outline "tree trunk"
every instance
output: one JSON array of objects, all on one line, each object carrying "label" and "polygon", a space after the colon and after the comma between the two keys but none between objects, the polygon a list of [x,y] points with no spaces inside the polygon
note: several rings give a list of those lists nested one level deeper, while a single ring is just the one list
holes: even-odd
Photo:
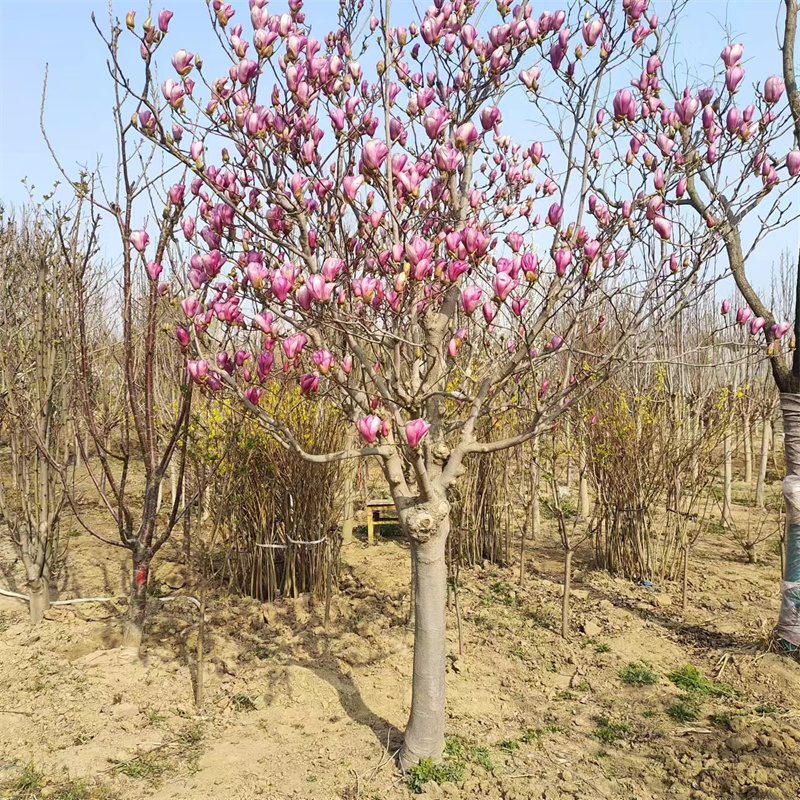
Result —
[{"label": "tree trunk", "polygon": [[775,635],[792,649],[800,647],[800,394],[781,394],[781,406],[783,414],[784,446],[786,466],[786,476],[783,482],[783,490],[786,507],[787,523],[785,550],[785,562],[782,586],[782,603]]},{"label": "tree trunk", "polygon": [[582,520],[588,519],[589,515],[589,492],[587,476],[586,474],[587,468],[585,451],[581,449],[579,456],[579,514]]},{"label": "tree trunk", "polygon": [[403,747],[400,756],[401,762],[406,769],[424,759],[441,760],[444,748],[445,708],[446,629],[447,575],[445,548],[449,527],[449,517],[444,517],[433,534],[426,542],[411,538],[411,552],[416,581],[412,704]]},{"label": "tree trunk", "polygon": [[752,431],[749,417],[743,416],[742,421],[745,468],[745,482],[749,490],[752,485],[752,469],[753,465],[752,450]]},{"label": "tree trunk", "polygon": [[28,581],[29,610],[31,623],[35,626],[42,621],[45,613],[50,607],[50,590],[48,577],[46,574],[39,577]]},{"label": "tree trunk", "polygon": [[755,500],[757,506],[763,509],[765,504],[764,497],[766,474],[768,463],[771,433],[771,422],[768,417],[764,417],[763,424],[759,468],[756,485]]},{"label": "tree trunk", "polygon": [[141,644],[146,611],[148,580],[149,582],[150,559],[139,556],[134,553],[132,560],[132,573],[130,603],[127,621],[125,627],[123,643],[124,647],[138,652]]},{"label": "tree trunk", "polygon": [[569,632],[570,610],[569,606],[571,583],[571,574],[572,550],[566,549],[564,559],[564,574],[562,604],[562,615],[561,634],[564,639],[568,638]]},{"label": "tree trunk", "polygon": [[690,547],[688,537],[683,549],[684,560],[683,565],[682,590],[682,610],[685,614],[688,608],[689,563],[690,551]]},{"label": "tree trunk", "polygon": [[723,444],[724,456],[724,461],[723,474],[724,478],[723,495],[722,524],[730,524],[732,516],[732,446],[730,430],[726,430]]}]

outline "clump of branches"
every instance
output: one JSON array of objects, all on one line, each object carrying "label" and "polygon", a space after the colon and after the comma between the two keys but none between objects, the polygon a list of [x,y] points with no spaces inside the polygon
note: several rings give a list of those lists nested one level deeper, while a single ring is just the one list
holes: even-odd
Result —
[{"label": "clump of branches", "polygon": [[719,445],[729,421],[727,405],[711,398],[704,404],[696,402],[691,406],[679,395],[670,391],[668,382],[657,380],[647,392],[616,385],[601,391],[586,423],[586,439],[589,452],[589,463],[597,493],[598,513],[595,541],[596,560],[600,567],[636,580],[658,581],[675,578],[691,543],[699,532],[709,507],[707,499],[711,481],[719,462]]},{"label": "clump of branches", "polygon": [[[232,590],[267,602],[279,596],[295,597],[307,591],[319,597],[326,595],[338,573],[344,476],[342,461],[315,463],[302,459],[275,441],[257,424],[248,421],[235,427],[226,464],[220,472],[214,492],[220,515],[220,529],[225,555],[218,573]],[[269,401],[277,418],[290,415],[305,452],[315,453],[336,451],[344,445],[345,431],[336,416],[322,404],[303,402],[295,389],[284,386],[275,389]]]}]

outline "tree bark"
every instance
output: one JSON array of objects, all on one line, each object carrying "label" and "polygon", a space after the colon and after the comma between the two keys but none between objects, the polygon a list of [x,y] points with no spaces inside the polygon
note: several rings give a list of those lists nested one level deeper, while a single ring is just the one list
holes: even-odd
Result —
[{"label": "tree bark", "polygon": [[723,443],[724,457],[723,475],[724,479],[723,490],[723,497],[722,524],[730,524],[732,516],[732,446],[730,430],[726,430]]},{"label": "tree bark", "polygon": [[124,633],[123,643],[124,647],[138,652],[142,641],[144,622],[146,613],[147,595],[147,590],[149,579],[150,559],[134,553],[132,560],[132,571],[130,605]]},{"label": "tree bark", "polygon": [[35,579],[28,581],[29,610],[31,623],[35,625],[39,624],[42,620],[46,612],[50,607],[50,590],[48,577],[45,574]]},{"label": "tree bark", "polygon": [[589,492],[587,476],[586,474],[587,470],[586,455],[585,451],[581,448],[579,456],[579,514],[582,519],[586,520],[589,516]]},{"label": "tree bark", "polygon": [[411,537],[411,551],[416,581],[412,705],[400,759],[404,767],[410,767],[424,759],[441,760],[444,748],[445,711],[446,625],[447,578],[445,547],[450,524],[449,517],[445,517],[430,538],[423,542]]},{"label": "tree bark", "polygon": [[755,496],[755,502],[758,507],[763,509],[765,504],[764,497],[765,482],[768,463],[771,433],[771,423],[769,418],[765,417],[763,423],[759,469],[757,477]]},{"label": "tree bark", "polygon": [[752,485],[753,458],[752,457],[752,431],[749,417],[743,416],[742,421],[745,468],[745,482],[749,490]]},{"label": "tree bark", "polygon": [[572,550],[567,548],[564,557],[564,574],[562,604],[562,613],[561,632],[562,638],[567,639],[569,635],[570,611],[569,605],[570,599]]},{"label": "tree bark", "polygon": [[776,636],[792,649],[800,647],[800,394],[792,394],[782,393],[781,398],[781,407],[783,415],[784,445],[786,465],[786,476],[783,482],[783,490],[787,514],[787,525],[785,549],[785,559],[782,589],[782,602],[777,625],[775,631]]}]

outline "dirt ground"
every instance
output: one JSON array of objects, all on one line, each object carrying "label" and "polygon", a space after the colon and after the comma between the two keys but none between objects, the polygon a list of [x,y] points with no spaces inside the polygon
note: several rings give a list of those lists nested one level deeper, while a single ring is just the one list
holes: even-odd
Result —
[{"label": "dirt ground", "polygon": [[[192,592],[176,563],[179,541],[159,561],[154,589],[180,598],[166,603],[154,598],[141,658],[133,661],[118,647],[125,602],[58,606],[33,630],[19,601],[0,599],[0,797],[66,800],[217,800],[282,799],[396,800],[412,796],[407,781],[392,761],[409,711],[413,635],[407,624],[409,558],[404,542],[381,536],[372,548],[363,539],[343,548],[342,576],[325,629],[322,604],[305,597],[268,604],[215,592],[207,600],[203,714],[194,709],[198,611],[185,595]],[[448,758],[438,775],[414,774],[412,781],[423,797],[614,800],[761,798],[800,798],[800,664],[765,648],[779,606],[779,552],[772,542],[761,546],[762,562],[749,565],[722,532],[708,536],[696,549],[690,584],[690,609],[682,614],[678,584],[646,588],[592,569],[586,552],[576,557],[571,639],[560,638],[560,554],[549,522],[542,540],[532,544],[525,587],[519,587],[517,568],[486,567],[461,572],[462,655],[454,608],[449,611]],[[127,579],[124,554],[83,534],[72,535],[58,596],[124,595]],[[20,577],[6,543],[0,551],[4,587]]]}]

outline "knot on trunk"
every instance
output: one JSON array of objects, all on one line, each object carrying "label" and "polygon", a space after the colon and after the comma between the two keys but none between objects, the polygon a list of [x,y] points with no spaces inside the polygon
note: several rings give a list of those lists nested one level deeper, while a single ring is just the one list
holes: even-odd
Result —
[{"label": "knot on trunk", "polygon": [[449,513],[449,505],[445,499],[437,499],[410,506],[402,512],[402,521],[407,534],[411,540],[412,539],[419,543],[424,543],[433,537],[439,529],[441,524],[447,517]]}]

